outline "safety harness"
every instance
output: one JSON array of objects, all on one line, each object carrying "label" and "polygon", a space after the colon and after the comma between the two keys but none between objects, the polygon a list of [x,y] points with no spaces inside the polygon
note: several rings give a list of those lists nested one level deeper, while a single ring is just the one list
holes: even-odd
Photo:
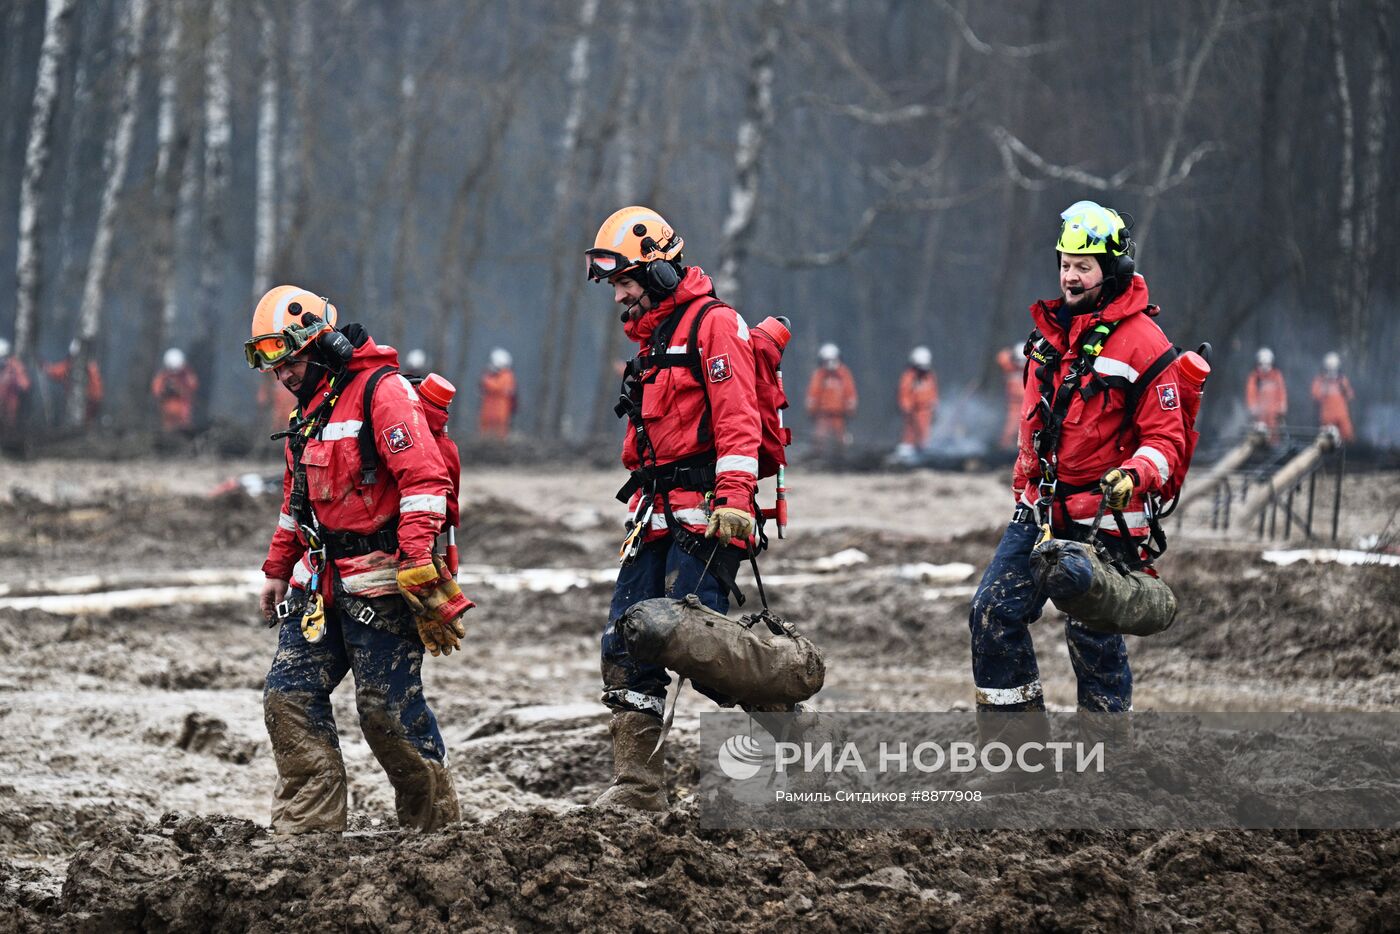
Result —
[{"label": "safety harness", "polygon": [[[1065,356],[1037,329],[1033,329],[1024,346],[1028,370],[1033,359],[1038,365],[1035,372],[1040,396],[1037,406],[1043,426],[1031,434],[1039,468],[1038,497],[1034,508],[1039,526],[1052,526],[1054,506],[1058,503],[1064,512],[1068,496],[1097,490],[1100,483],[1074,484],[1061,482],[1058,477],[1058,452],[1066,416],[1076,391],[1087,405],[1096,394],[1104,393],[1103,407],[1107,409],[1107,389],[1120,389],[1124,394],[1123,418],[1117,433],[1120,439],[1132,425],[1143,394],[1180,353],[1174,345],[1159,355],[1135,381],[1118,375],[1103,375],[1094,369],[1095,362],[1122,320],[1104,321],[1100,319],[1081,337],[1081,345],[1058,388],[1053,383]],[[1141,554],[1133,570],[1148,566],[1166,550],[1167,544],[1160,522],[1172,509],[1161,510],[1157,497],[1149,495],[1143,498],[1149,533],[1141,538],[1132,535],[1121,510],[1111,509],[1121,538],[1135,546],[1134,551]],[[1106,504],[1105,497],[1088,535],[1094,540]],[[1148,315],[1154,314],[1157,306],[1148,306]]]},{"label": "safety harness", "polygon": [[[619,400],[614,410],[618,418],[626,418],[632,423],[639,466],[616,495],[618,500],[627,504],[639,490],[644,496],[632,520],[619,558],[625,566],[636,560],[651,523],[656,499],[660,499],[667,528],[680,550],[706,563],[706,568],[741,607],[747,600],[735,581],[742,558],[734,548],[734,560],[726,560],[731,550],[727,543],[703,537],[686,529],[674,515],[669,495],[675,489],[703,493],[712,506],[724,505],[723,499],[714,498],[717,452],[713,445],[712,414],[702,366],[703,359],[699,347],[699,329],[705,314],[714,307],[725,305],[711,294],[697,297],[672,312],[654,331],[645,348],[629,361],[625,368]],[[660,465],[642,414],[645,386],[654,382],[660,370],[677,367],[689,368],[705,396],[706,405],[697,432],[697,440],[707,449]],[[768,607],[755,556],[768,546],[761,511],[749,504],[756,518],[757,546],[750,545],[745,554],[751,564],[762,604]],[[692,320],[685,353],[668,352],[670,341],[692,305],[707,298]]]},{"label": "safety harness", "polygon": [[[290,416],[288,429],[271,435],[273,440],[287,439],[292,459],[293,480],[289,498],[289,514],[307,540],[307,557],[312,572],[305,591],[305,602],[301,607],[286,599],[277,608],[277,619],[285,619],[304,606],[303,631],[309,642],[319,641],[324,631],[324,600],[320,592],[321,575],[328,566],[334,571],[333,559],[369,554],[378,551],[395,552],[398,546],[397,529],[392,523],[371,534],[324,529],[310,505],[306,467],[302,460],[309,440],[318,436],[329,422],[345,386],[352,378],[344,371],[330,375],[326,397],[309,413],[299,406]],[[368,413],[375,385],[389,372],[397,372],[396,368],[387,366],[375,370],[366,381],[364,391],[365,418],[359,437],[361,460],[360,486],[372,486],[376,481],[378,457]],[[346,594],[344,610],[361,623],[372,624],[377,614],[367,602]]]}]

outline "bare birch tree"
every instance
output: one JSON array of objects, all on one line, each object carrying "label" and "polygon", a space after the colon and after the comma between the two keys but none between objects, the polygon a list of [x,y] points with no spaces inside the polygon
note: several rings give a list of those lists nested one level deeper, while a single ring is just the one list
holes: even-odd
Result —
[{"label": "bare birch tree", "polygon": [[270,3],[259,4],[260,23],[260,70],[256,151],[257,170],[255,200],[253,295],[255,300],[270,288],[271,268],[276,249],[277,223],[278,146],[279,88],[277,63],[279,58],[277,38],[279,33],[275,9]]},{"label": "bare birch tree", "polygon": [[41,220],[45,190],[46,173],[51,154],[52,122],[59,75],[68,46],[68,35],[74,0],[49,0],[46,9],[44,36],[39,59],[21,187],[16,266],[17,285],[14,353],[22,359],[31,357],[40,294],[42,257],[40,251]]},{"label": "bare birch tree", "polygon": [[774,117],[772,92],[785,0],[764,0],[760,13],[760,37],[752,56],[747,74],[746,111],[738,129],[735,152],[735,177],[730,191],[728,213],[723,224],[717,274],[715,278],[716,293],[732,304],[739,300],[740,289],[739,270],[749,251],[757,208],[761,158]]},{"label": "bare birch tree", "polygon": [[81,352],[71,372],[67,405],[67,422],[76,427],[83,424],[87,383],[86,361],[93,353],[100,328],[111,248],[117,212],[124,187],[137,113],[142,71],[141,52],[149,0],[128,0],[121,32],[118,72],[123,79],[119,114],[115,129],[107,141],[103,162],[104,184],[101,204],[84,286],[78,330]]},{"label": "bare birch tree", "polygon": [[[203,201],[198,309],[216,321],[223,294],[227,242],[225,229],[228,186],[228,164],[231,139],[230,110],[230,0],[212,0],[205,58]],[[189,357],[194,370],[209,375],[200,385],[201,399],[207,399],[214,383],[212,329],[204,329],[193,343]]]},{"label": "bare birch tree", "polygon": [[559,413],[555,406],[561,361],[574,349],[564,345],[560,335],[562,317],[568,313],[562,294],[566,269],[576,267],[568,260],[576,253],[571,250],[568,218],[576,200],[576,164],[580,131],[585,114],[590,69],[589,56],[593,27],[599,7],[599,0],[583,0],[570,50],[567,83],[569,97],[559,141],[559,161],[555,176],[551,251],[552,262],[549,292],[547,298],[549,311],[544,333],[537,425],[543,432],[552,433],[558,426]]}]

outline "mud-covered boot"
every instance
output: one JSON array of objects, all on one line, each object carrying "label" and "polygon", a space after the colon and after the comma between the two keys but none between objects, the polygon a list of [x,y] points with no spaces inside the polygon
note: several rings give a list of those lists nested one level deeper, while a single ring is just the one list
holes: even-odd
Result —
[{"label": "mud-covered boot", "polygon": [[[840,738],[829,719],[801,703],[792,705],[777,705],[767,708],[745,708],[750,717],[774,738],[775,742],[790,743],[814,749],[829,745],[835,753],[840,745]],[[800,767],[787,770],[787,792],[820,791],[826,787],[829,776],[825,771],[815,770],[809,771]]]},{"label": "mud-covered boot", "polygon": [[[980,791],[984,794],[1007,794],[1049,790],[1059,786],[1052,756],[1044,746],[1051,741],[1050,723],[1044,710],[1010,712],[979,709],[976,714],[979,750],[992,743],[1002,743],[1010,750],[1011,765],[1003,771],[979,774],[967,782],[967,791]],[[1027,767],[1023,769],[1018,762],[1018,754],[1027,743],[1039,743],[1041,748],[1027,751],[1020,757]]]},{"label": "mud-covered boot", "polygon": [[595,802],[597,807],[615,807],[646,811],[667,811],[668,801],[664,781],[664,747],[653,754],[661,735],[661,721],[653,715],[632,711],[614,711],[609,727],[613,742],[614,780]]}]

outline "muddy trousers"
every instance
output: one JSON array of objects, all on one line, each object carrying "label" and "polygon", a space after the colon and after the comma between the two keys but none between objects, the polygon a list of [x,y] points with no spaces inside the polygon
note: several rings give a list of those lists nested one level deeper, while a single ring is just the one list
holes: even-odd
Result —
[{"label": "muddy trousers", "polygon": [[[670,677],[664,667],[635,660],[629,656],[618,623],[630,607],[643,600],[666,596],[679,599],[694,592],[704,605],[722,614],[727,613],[729,605],[728,593],[711,572],[704,575],[705,561],[680,549],[669,536],[645,544],[633,564],[621,568],[609,611],[609,620],[602,636],[603,703],[615,710],[643,712],[661,718]],[[736,568],[740,556],[737,549],[727,548],[713,560],[712,565],[728,560]],[[725,699],[708,693],[702,686],[696,688],[721,704]]]},{"label": "muddy trousers", "polygon": [[445,749],[435,717],[424,699],[421,674],[424,652],[403,599],[393,596],[366,601],[376,612],[377,627],[327,607],[325,637],[313,646],[302,637],[298,619],[287,619],[280,627],[277,653],[266,681],[263,710],[279,774],[272,805],[272,828],[280,834],[346,830],[346,776],[330,701],[331,693],[349,671],[354,673],[357,705],[362,733],[394,788],[399,826],[425,831],[438,829],[460,819],[457,800],[445,762]]},{"label": "muddy trousers", "polygon": [[[972,663],[978,710],[1020,711],[1045,709],[1044,698],[1029,626],[1040,617],[1048,597],[1037,593],[1029,568],[1029,555],[1040,533],[1035,525],[1013,520],[1003,536],[974,596],[970,617]],[[1132,677],[1123,636],[1094,633],[1070,619],[1065,627],[1071,661],[1078,681],[1078,705],[1081,710],[1116,713],[1132,709]]]}]

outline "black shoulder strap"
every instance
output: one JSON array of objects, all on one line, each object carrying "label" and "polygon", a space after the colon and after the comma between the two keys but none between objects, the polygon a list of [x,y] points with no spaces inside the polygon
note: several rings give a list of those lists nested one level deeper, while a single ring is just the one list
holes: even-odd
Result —
[{"label": "black shoulder strap", "polygon": [[713,307],[726,304],[716,299],[702,306],[694,317],[688,339],[686,356],[691,357],[691,371],[705,397],[705,409],[697,430],[697,438],[699,443],[707,445],[713,440],[712,414],[704,370],[704,362],[699,343],[699,330],[704,317]]},{"label": "black shoulder strap", "polygon": [[1123,420],[1119,430],[1120,436],[1126,432],[1133,419],[1146,391],[1155,381],[1177,358],[1181,352],[1180,348],[1169,346],[1127,388],[1124,401]]},{"label": "black shoulder strap", "polygon": [[362,416],[362,423],[358,438],[361,467],[360,487],[373,486],[377,481],[377,471],[379,460],[375,440],[372,405],[373,396],[378,383],[387,375],[399,372],[396,367],[386,365],[371,372],[366,380],[363,391]]},{"label": "black shoulder strap", "polygon": [[688,312],[690,305],[680,310],[659,328],[653,338],[651,352],[646,361],[647,365],[659,369],[678,367],[688,367],[699,380],[702,363],[697,343],[699,326],[702,319],[711,308],[725,303],[712,297],[698,311],[692,321],[685,353],[681,354],[670,353],[668,345],[681,321]]}]

